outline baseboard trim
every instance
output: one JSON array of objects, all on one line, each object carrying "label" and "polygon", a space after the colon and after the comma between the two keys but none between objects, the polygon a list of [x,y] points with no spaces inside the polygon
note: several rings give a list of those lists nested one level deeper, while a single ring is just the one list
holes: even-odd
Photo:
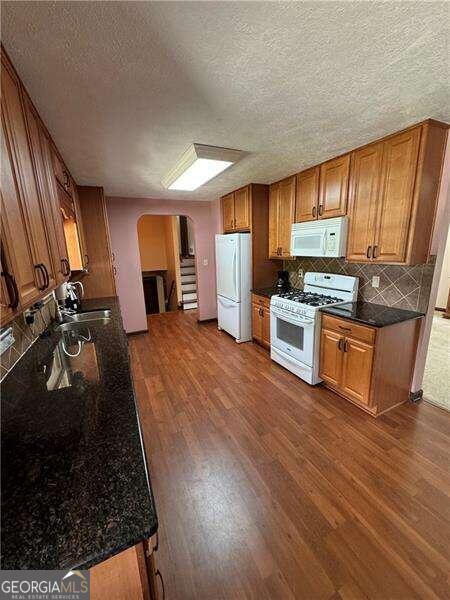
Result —
[{"label": "baseboard trim", "polygon": [[144,330],[140,330],[131,332],[127,332],[126,335],[129,336],[138,335],[146,333],[148,333],[149,330],[147,329],[142,329]]},{"label": "baseboard trim", "polygon": [[423,399],[423,390],[421,389],[415,392],[410,391],[409,396],[409,400],[414,403],[418,403],[419,402]]}]

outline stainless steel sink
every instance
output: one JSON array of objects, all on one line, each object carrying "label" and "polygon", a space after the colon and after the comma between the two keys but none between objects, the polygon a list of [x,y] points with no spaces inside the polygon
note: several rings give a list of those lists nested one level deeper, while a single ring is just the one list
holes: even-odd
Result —
[{"label": "stainless steel sink", "polygon": [[86,319],[83,321],[76,321],[66,322],[61,324],[56,327],[56,331],[63,332],[71,332],[75,333],[82,332],[90,325],[105,325],[110,322],[110,318],[106,317],[98,317],[94,319]]},{"label": "stainless steel sink", "polygon": [[96,321],[110,320],[111,312],[108,308],[103,310],[95,310],[77,313],[72,315],[68,316],[68,322],[70,323],[74,322],[76,323],[90,321]]}]

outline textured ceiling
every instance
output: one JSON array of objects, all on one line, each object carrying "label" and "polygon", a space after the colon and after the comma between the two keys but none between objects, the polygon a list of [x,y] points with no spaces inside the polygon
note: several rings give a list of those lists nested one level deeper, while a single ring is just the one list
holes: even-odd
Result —
[{"label": "textured ceiling", "polygon": [[[441,2],[33,2],[2,2],[2,40],[78,183],[103,185],[109,195],[211,199],[249,182],[268,183],[429,116],[450,122],[449,63],[449,3]],[[250,156],[195,192],[168,192],[159,183],[191,142],[229,147],[247,151]]]}]

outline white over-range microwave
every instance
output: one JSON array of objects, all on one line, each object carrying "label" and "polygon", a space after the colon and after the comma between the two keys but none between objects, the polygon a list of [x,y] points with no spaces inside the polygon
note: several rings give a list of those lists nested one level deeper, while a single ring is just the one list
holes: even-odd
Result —
[{"label": "white over-range microwave", "polygon": [[346,253],[346,249],[348,225],[348,217],[337,217],[293,224],[291,234],[291,256],[319,257],[343,257]]}]

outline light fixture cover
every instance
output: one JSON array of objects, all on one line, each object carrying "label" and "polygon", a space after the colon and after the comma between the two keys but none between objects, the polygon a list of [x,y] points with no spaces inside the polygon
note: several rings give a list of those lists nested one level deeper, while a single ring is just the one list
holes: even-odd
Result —
[{"label": "light fixture cover", "polygon": [[240,159],[246,153],[242,151],[193,143],[181,157],[175,166],[162,181],[163,186],[169,189],[192,191],[196,189],[213,178]]}]

